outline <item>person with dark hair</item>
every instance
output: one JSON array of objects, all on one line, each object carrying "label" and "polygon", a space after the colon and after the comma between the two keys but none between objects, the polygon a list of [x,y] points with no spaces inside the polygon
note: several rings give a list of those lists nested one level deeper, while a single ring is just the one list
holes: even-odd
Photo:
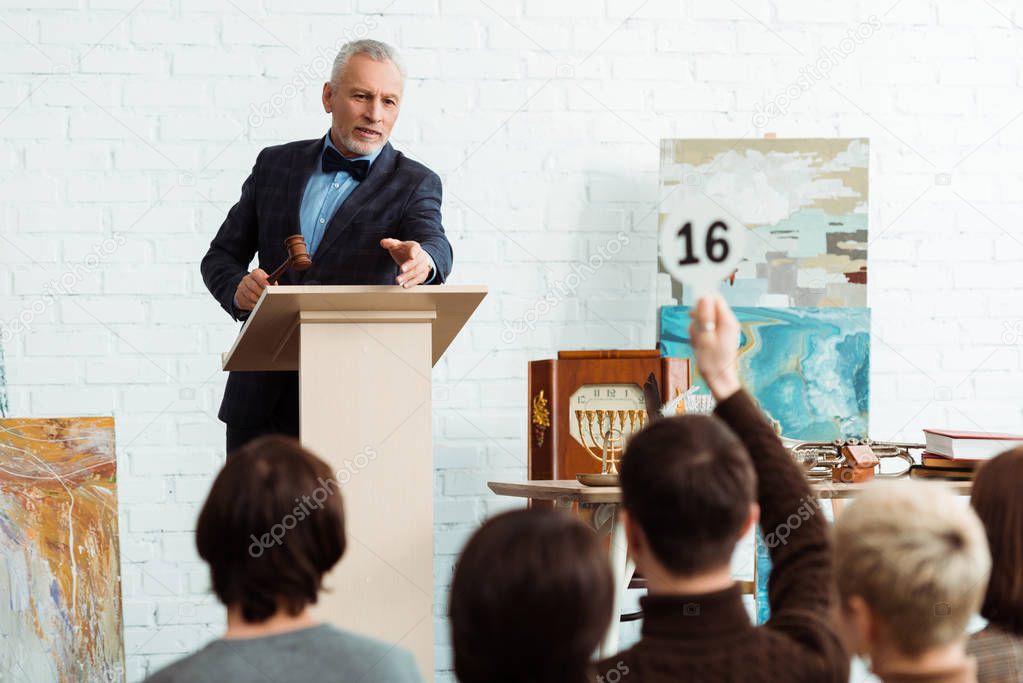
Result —
[{"label": "person with dark hair", "polygon": [[[740,385],[737,369],[740,325],[722,298],[701,298],[693,310],[690,332],[698,369],[718,403],[713,416],[688,416],[657,420],[627,442],[620,469],[626,535],[637,570],[647,579],[649,594],[640,600],[644,615],[641,639],[634,647],[602,661],[598,668],[628,667],[627,683],[742,681],[746,683],[847,683],[850,663],[831,615],[833,578],[826,522],[801,471],[749,394]],[[770,619],[762,626],[754,627],[744,606],[740,588],[730,575],[730,560],[737,543],[760,519],[774,567],[769,581]]]},{"label": "person with dark hair", "polygon": [[979,683],[1018,683],[1023,680],[1023,497],[1019,494],[1023,486],[1023,448],[1016,448],[1000,455],[980,467],[974,481],[971,503],[984,526],[993,561],[990,578],[980,613],[988,622],[987,627],[972,636],[968,645],[968,653],[976,658]]},{"label": "person with dark hair", "polygon": [[150,683],[192,683],[255,680],[271,682],[312,681],[367,681],[394,683],[420,683],[421,679],[411,654],[400,648],[316,622],[308,610],[316,602],[324,575],[336,565],[346,550],[346,537],[340,486],[327,465],[290,437],[275,435],[256,438],[235,452],[216,478],[199,516],[196,539],[199,556],[209,564],[213,591],[227,608],[227,632],[194,654],[168,666],[146,679]]},{"label": "person with dark hair", "polygon": [[458,560],[450,592],[449,614],[456,676],[461,683],[585,683],[592,680],[591,656],[610,623],[614,585],[608,558],[594,532],[569,514],[558,510],[533,509],[508,512],[488,520],[471,538]]}]

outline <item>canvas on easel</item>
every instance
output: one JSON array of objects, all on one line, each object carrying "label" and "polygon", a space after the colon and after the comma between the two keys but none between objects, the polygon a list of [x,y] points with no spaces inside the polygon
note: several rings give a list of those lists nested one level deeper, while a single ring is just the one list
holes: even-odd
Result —
[{"label": "canvas on easel", "polygon": [[[706,196],[749,230],[743,260],[732,279],[720,290],[731,306],[799,307],[844,307],[861,308],[867,306],[868,178],[869,142],[866,138],[836,139],[825,138],[773,139],[661,139],[660,186],[660,222],[667,218],[675,198],[686,193]],[[671,281],[663,270],[659,276],[659,300],[692,305],[691,292],[685,292],[679,283]]]},{"label": "canvas on easel", "polygon": [[[865,138],[814,138],[770,139],[675,139],[661,140],[659,227],[664,230],[681,198],[694,197],[713,203],[729,223],[747,226],[742,259],[718,289],[733,308],[742,326],[740,377],[783,437],[810,441],[869,437],[869,367],[871,331],[867,295],[868,197],[869,141]],[[694,304],[694,289],[672,279],[660,263],[657,284],[659,339],[662,356],[693,358],[688,338],[688,307]],[[763,623],[770,614],[765,595],[770,564],[763,543],[759,541],[756,565],[758,620]],[[692,385],[700,392],[702,379],[695,375]]]},{"label": "canvas on easel", "polygon": [[119,556],[116,466],[113,417],[83,418],[53,419],[0,419],[0,583],[6,596],[0,602],[0,620],[5,644],[0,650],[0,671],[24,681],[123,681],[125,669]]}]

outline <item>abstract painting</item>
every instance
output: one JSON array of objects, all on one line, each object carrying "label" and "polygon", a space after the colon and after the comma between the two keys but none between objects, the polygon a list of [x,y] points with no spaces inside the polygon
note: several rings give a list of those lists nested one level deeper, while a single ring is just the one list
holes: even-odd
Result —
[{"label": "abstract painting", "polygon": [[[762,308],[736,307],[734,311],[741,325],[739,369],[741,379],[782,436],[799,440],[830,441],[836,438],[868,437],[869,386],[870,312],[863,308]],[[659,344],[662,356],[694,358],[689,336],[689,307],[675,306],[661,308]],[[707,392],[698,374],[693,385],[701,385],[700,391]]]},{"label": "abstract painting", "polygon": [[0,347],[0,418],[6,417],[8,413],[8,409],[6,387],[6,376],[4,363],[3,350],[1,345]]},{"label": "abstract painting", "polygon": [[0,419],[0,642],[0,679],[32,681],[124,681],[124,664],[113,418]]},{"label": "abstract painting", "polygon": [[[749,229],[744,258],[731,282],[722,286],[722,294],[734,306],[801,307],[866,307],[868,187],[869,140],[857,139],[778,139],[748,140],[716,139],[662,140],[660,173],[661,221],[676,207],[692,194],[705,194],[715,201],[724,211]],[[678,283],[672,283],[672,300],[691,306],[692,300]]]}]

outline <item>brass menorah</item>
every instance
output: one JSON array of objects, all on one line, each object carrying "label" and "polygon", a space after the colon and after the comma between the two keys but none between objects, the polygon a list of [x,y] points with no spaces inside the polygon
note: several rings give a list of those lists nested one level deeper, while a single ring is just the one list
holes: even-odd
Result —
[{"label": "brass menorah", "polygon": [[624,448],[626,437],[642,429],[647,419],[646,411],[640,409],[618,410],[599,410],[576,410],[575,415],[582,445],[593,458],[601,463],[601,474],[617,474],[620,460]]}]

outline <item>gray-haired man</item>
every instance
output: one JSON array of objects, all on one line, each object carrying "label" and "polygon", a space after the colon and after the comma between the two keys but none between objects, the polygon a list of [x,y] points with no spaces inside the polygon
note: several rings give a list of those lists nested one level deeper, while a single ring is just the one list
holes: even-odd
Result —
[{"label": "gray-haired man", "polygon": [[[284,239],[292,234],[303,234],[314,265],[304,273],[285,273],[280,284],[397,284],[404,287],[444,282],[451,270],[453,254],[440,221],[441,183],[437,174],[393,149],[388,140],[402,103],[404,72],[392,47],[374,40],[359,40],[344,45],[336,57],[330,80],[323,86],[322,103],[332,122],[326,136],[262,149],[248,179],[243,183],[240,201],[230,210],[201,264],[203,279],[210,292],[237,321],[247,317],[267,284],[267,272],[287,259]],[[266,432],[298,435],[298,391],[297,372],[231,372],[218,417],[227,424],[227,452]],[[260,266],[248,273],[248,266],[257,253]]]}]

